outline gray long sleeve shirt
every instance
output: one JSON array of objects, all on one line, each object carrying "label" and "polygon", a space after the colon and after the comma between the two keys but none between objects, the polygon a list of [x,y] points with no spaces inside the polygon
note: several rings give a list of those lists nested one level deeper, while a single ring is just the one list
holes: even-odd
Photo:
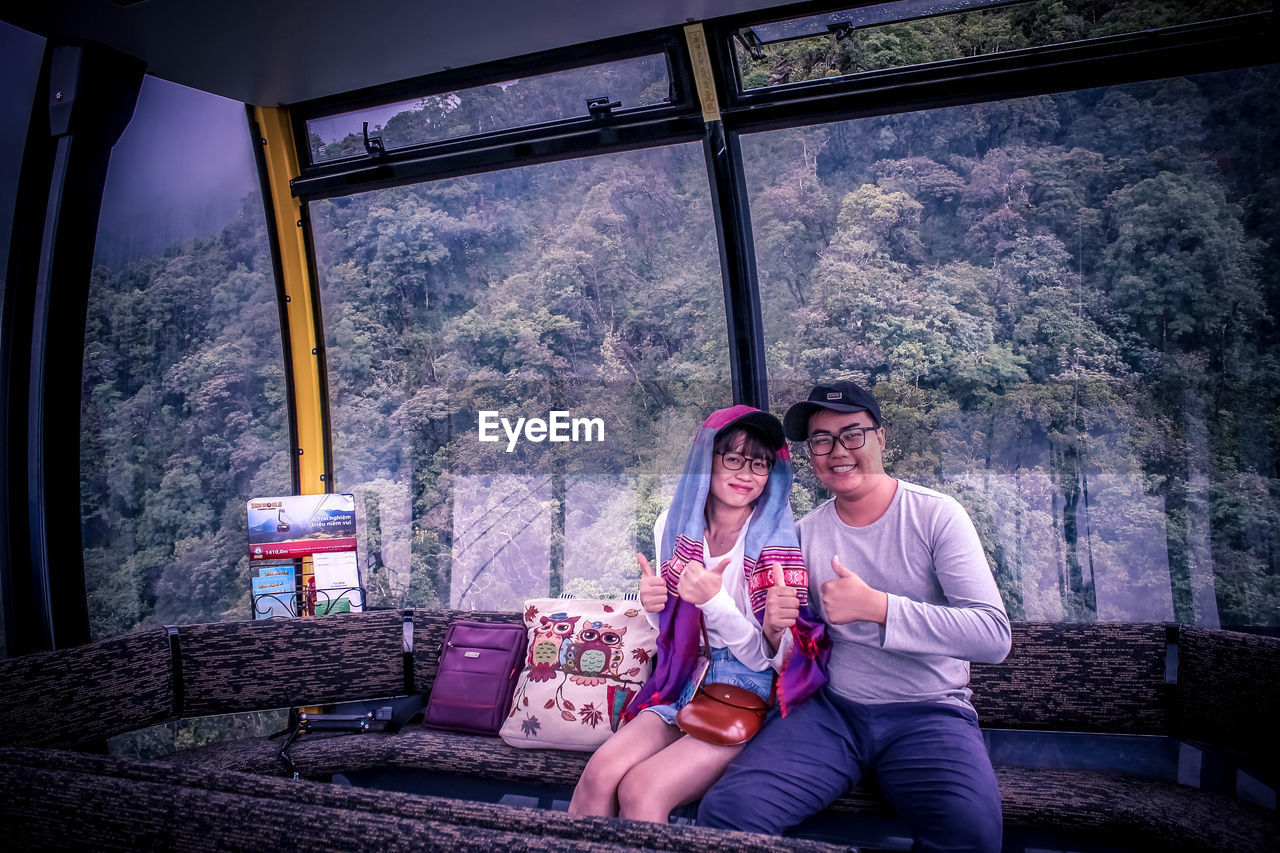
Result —
[{"label": "gray long sleeve shirt", "polygon": [[846,525],[829,500],[797,524],[808,572],[812,607],[822,616],[821,584],[836,577],[831,567],[832,555],[872,587],[889,594],[886,625],[862,621],[827,626],[833,646],[830,662],[830,688],[847,699],[861,703],[944,702],[969,706],[969,661],[1000,662],[1010,650],[1010,625],[973,522],[960,504],[952,497],[901,480],[887,512],[865,528]]}]

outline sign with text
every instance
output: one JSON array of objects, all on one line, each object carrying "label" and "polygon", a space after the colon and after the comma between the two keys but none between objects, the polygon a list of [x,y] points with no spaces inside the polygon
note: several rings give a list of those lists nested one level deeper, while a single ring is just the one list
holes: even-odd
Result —
[{"label": "sign with text", "polygon": [[250,561],[291,559],[325,553],[355,552],[357,548],[354,495],[349,494],[323,494],[257,498],[247,501],[249,551]]}]

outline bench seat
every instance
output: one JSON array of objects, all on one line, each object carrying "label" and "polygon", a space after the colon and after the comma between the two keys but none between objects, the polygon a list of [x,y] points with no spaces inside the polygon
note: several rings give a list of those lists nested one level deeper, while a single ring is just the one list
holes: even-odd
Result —
[{"label": "bench seat", "polygon": [[419,850],[445,851],[570,849],[587,853],[617,853],[643,850],[721,853],[838,853],[846,848],[816,841],[684,826],[573,816],[560,812],[266,777],[228,770],[42,748],[0,747],[0,828],[10,849],[191,850],[250,850],[347,851],[361,849],[384,851]]},{"label": "bench seat", "polygon": [[[1280,849],[1275,814],[1230,797],[1170,782],[1129,775],[1084,770],[996,767],[1006,828],[1031,834],[1052,831],[1077,841],[1120,849],[1152,844],[1168,849],[1215,851],[1260,851]],[[289,755],[301,775],[314,780],[364,770],[398,768],[477,778],[496,782],[571,786],[587,763],[588,752],[518,749],[495,737],[436,731],[415,726],[395,734],[306,734],[290,746]],[[278,757],[281,739],[255,738],[175,753],[161,760],[196,772],[228,770],[272,776],[287,775]],[[835,815],[889,817],[894,814],[873,786],[861,786],[838,799],[827,811]]]},{"label": "bench seat", "polygon": [[[164,787],[172,784],[176,803],[195,804],[202,777],[226,782],[218,797],[231,815],[238,809],[270,813],[278,796],[313,791],[315,814],[349,828],[347,849],[378,846],[373,840],[405,831],[399,820],[439,824],[442,837],[466,838],[453,821],[475,819],[481,847],[521,846],[518,830],[554,835],[527,816],[484,822],[489,804],[424,805],[392,797],[403,813],[384,814],[357,804],[351,820],[342,824],[343,802],[372,803],[388,793],[318,783],[340,773],[397,768],[488,783],[535,784],[567,791],[586,763],[587,753],[514,749],[497,738],[435,732],[415,726],[397,734],[306,734],[289,751],[305,782],[281,779],[280,740],[248,739],[180,752],[152,762],[101,764],[112,759],[64,750],[94,750],[105,738],[175,719],[374,699],[431,688],[444,632],[455,618],[519,623],[520,613],[437,611],[383,611],[322,618],[220,623],[143,631],[83,646],[0,661],[0,794],[34,802],[24,831],[32,846],[68,846],[80,831],[106,849],[121,848],[131,820],[141,833],[159,831],[154,848],[191,847],[219,847],[243,846],[242,829],[210,830],[208,817],[166,805]],[[1271,719],[1280,702],[1280,639],[1234,632],[1173,625],[1013,623],[1013,651],[1002,664],[972,666],[973,702],[992,748],[1001,733],[1024,739],[993,750],[1003,803],[1006,838],[1030,848],[1229,850],[1280,850],[1274,801],[1280,730]],[[874,788],[867,784],[837,799],[819,818],[841,838],[846,817],[901,826]],[[1100,763],[1075,752],[1076,739],[1100,736],[1115,753]],[[1160,759],[1145,768],[1125,755],[1125,740],[1159,745]],[[118,799],[83,796],[99,813],[78,814],[71,792],[98,784]],[[1056,738],[1047,761],[1023,750],[1027,739]],[[279,809],[282,820],[305,820],[296,803]],[[3,831],[12,828],[19,812],[5,803]],[[627,843],[606,834],[580,836],[605,845]],[[669,830],[649,825],[659,848]],[[555,827],[572,817],[547,810]],[[672,839],[691,828],[671,824]],[[316,836],[298,834],[295,848]]]}]

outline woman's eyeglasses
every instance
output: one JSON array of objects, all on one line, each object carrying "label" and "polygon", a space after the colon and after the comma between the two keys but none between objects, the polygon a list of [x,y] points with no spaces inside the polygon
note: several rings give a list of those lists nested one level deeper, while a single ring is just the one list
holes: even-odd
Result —
[{"label": "woman's eyeglasses", "polygon": [[746,456],[731,452],[723,452],[718,454],[721,458],[724,468],[728,470],[740,470],[749,460],[751,473],[762,476],[767,476],[771,469],[771,464],[762,459]]}]

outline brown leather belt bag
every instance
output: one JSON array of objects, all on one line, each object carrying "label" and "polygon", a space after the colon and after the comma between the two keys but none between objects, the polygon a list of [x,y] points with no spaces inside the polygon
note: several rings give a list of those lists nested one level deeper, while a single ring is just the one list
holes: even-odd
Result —
[{"label": "brown leather belt bag", "polygon": [[[742,744],[751,739],[762,726],[772,704],[748,689],[724,683],[700,684],[695,696],[677,712],[676,725],[684,733],[708,743],[725,746]],[[700,683],[709,669],[711,647],[704,622],[702,626],[703,640],[707,651],[708,663],[699,678]],[[770,699],[776,686],[776,671]]]},{"label": "brown leather belt bag", "polygon": [[697,739],[710,743],[724,746],[741,744],[751,739],[761,727],[770,708],[768,703],[750,690],[723,683],[710,683],[702,686],[692,700],[677,712],[676,723],[681,731]]}]

